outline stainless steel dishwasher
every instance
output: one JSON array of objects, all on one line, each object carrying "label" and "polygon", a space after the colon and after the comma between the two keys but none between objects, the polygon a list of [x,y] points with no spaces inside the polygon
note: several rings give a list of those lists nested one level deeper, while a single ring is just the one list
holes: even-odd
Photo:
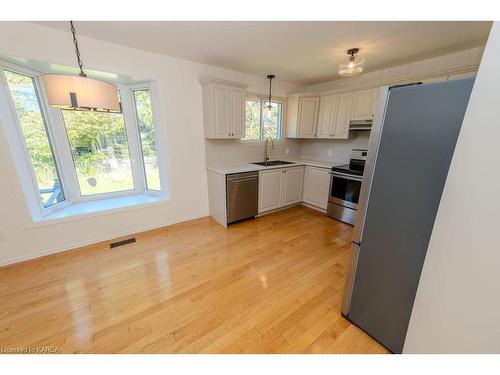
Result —
[{"label": "stainless steel dishwasher", "polygon": [[258,212],[258,196],[259,172],[246,172],[242,173],[230,174],[226,176],[226,198],[227,220],[228,224],[244,219],[254,217]]}]

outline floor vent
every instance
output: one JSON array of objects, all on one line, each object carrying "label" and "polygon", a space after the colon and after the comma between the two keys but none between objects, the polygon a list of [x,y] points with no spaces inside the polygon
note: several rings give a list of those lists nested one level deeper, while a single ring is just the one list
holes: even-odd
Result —
[{"label": "floor vent", "polygon": [[135,243],[136,241],[136,239],[135,238],[131,238],[129,239],[128,239],[111,243],[110,244],[110,249],[116,248],[117,247],[126,245],[131,243]]}]

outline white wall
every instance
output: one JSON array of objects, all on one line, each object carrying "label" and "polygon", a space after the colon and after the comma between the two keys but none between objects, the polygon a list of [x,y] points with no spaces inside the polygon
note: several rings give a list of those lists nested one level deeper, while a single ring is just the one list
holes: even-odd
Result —
[{"label": "white wall", "polygon": [[500,24],[495,22],[486,47],[452,161],[431,238],[411,318],[404,349],[404,353],[500,353],[500,242],[498,238],[500,223],[500,171],[498,150],[500,111],[498,90],[500,83]]},{"label": "white wall", "polygon": [[349,138],[345,140],[309,139],[305,139],[301,141],[300,157],[306,159],[313,159],[317,160],[330,161],[336,164],[343,164],[348,163],[350,158],[352,149],[357,148],[362,148],[367,149],[369,137],[369,132],[362,131],[360,132],[349,132]]},{"label": "white wall", "polygon": [[[235,165],[250,162],[263,161],[264,157],[264,142],[248,142],[237,140],[206,140],[207,161],[207,165]],[[275,148],[273,151],[268,144],[268,150],[269,158],[273,159],[296,158],[300,156],[301,148],[300,140],[286,138],[281,141],[275,142]]]},{"label": "white wall", "polygon": [[[160,143],[166,143],[170,169],[171,203],[161,205],[36,228],[26,226],[22,215],[27,209],[23,198],[16,194],[20,188],[3,132],[0,130],[0,147],[2,158],[0,165],[0,264],[6,264],[138,231],[207,215],[208,205],[205,160],[205,142],[203,136],[201,90],[198,78],[206,76],[248,83],[251,92],[266,93],[268,83],[266,79],[236,72],[217,68],[87,38],[79,37],[80,47],[85,67],[100,71],[123,74],[132,77],[149,78],[158,81],[163,123],[158,125],[163,128],[165,136]],[[31,23],[17,22],[0,22],[0,54],[72,66],[76,64],[70,34]],[[275,86],[277,91],[286,92],[291,86],[276,81]],[[2,124],[1,129],[12,124]]]}]

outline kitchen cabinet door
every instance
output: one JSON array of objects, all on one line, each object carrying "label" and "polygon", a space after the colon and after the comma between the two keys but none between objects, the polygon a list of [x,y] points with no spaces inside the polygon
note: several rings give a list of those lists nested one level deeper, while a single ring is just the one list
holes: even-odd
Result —
[{"label": "kitchen cabinet door", "polygon": [[349,134],[349,129],[352,109],[353,101],[353,92],[343,94],[339,94],[337,97],[336,109],[333,124],[334,124],[333,137],[339,139],[347,139]]},{"label": "kitchen cabinet door", "polygon": [[319,98],[299,98],[298,119],[298,136],[302,138],[314,138],[316,135],[316,130],[318,117],[319,107]]},{"label": "kitchen cabinet door", "polygon": [[351,121],[361,121],[372,120],[373,118],[375,102],[376,102],[377,89],[370,89],[366,90],[362,90],[354,92],[353,105],[351,119]]},{"label": "kitchen cabinet door", "polygon": [[337,95],[331,95],[329,96],[324,96],[320,98],[320,105],[317,135],[318,138],[331,138],[333,135],[335,124],[335,113],[337,106]]},{"label": "kitchen cabinet door", "polygon": [[283,170],[282,198],[281,206],[285,206],[295,204],[301,202],[302,192],[303,179],[304,167],[298,167],[296,168],[287,168]]},{"label": "kitchen cabinet door", "polygon": [[271,169],[273,170],[259,171],[259,194],[258,198],[259,204],[258,212],[260,213],[276,209],[280,207],[282,188],[281,190],[282,181],[283,169]]},{"label": "kitchen cabinet door", "polygon": [[226,81],[210,78],[200,80],[202,88],[203,120],[205,138],[215,138],[226,139],[243,138],[244,134],[245,116],[245,89],[247,85],[242,83]]},{"label": "kitchen cabinet door", "polygon": [[231,131],[229,132],[233,138],[243,138],[244,134],[245,116],[245,91],[241,89],[231,88],[230,91],[230,99],[231,119],[231,123],[230,125]]},{"label": "kitchen cabinet door", "polygon": [[330,169],[324,168],[306,166],[304,174],[304,183],[302,200],[306,203],[317,207],[326,210],[327,208],[329,194],[330,180]]},{"label": "kitchen cabinet door", "polygon": [[214,105],[214,119],[215,137],[231,137],[230,116],[229,110],[230,92],[229,88],[222,86],[217,85],[213,86],[212,90]]}]

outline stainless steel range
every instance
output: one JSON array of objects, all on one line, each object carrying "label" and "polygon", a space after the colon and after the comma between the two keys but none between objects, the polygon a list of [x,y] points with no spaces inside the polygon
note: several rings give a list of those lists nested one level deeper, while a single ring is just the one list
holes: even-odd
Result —
[{"label": "stainless steel range", "polygon": [[337,219],[350,224],[354,225],[361,186],[363,173],[367,155],[367,149],[352,149],[350,164],[333,167],[331,172],[330,191],[327,210],[327,216]]}]

